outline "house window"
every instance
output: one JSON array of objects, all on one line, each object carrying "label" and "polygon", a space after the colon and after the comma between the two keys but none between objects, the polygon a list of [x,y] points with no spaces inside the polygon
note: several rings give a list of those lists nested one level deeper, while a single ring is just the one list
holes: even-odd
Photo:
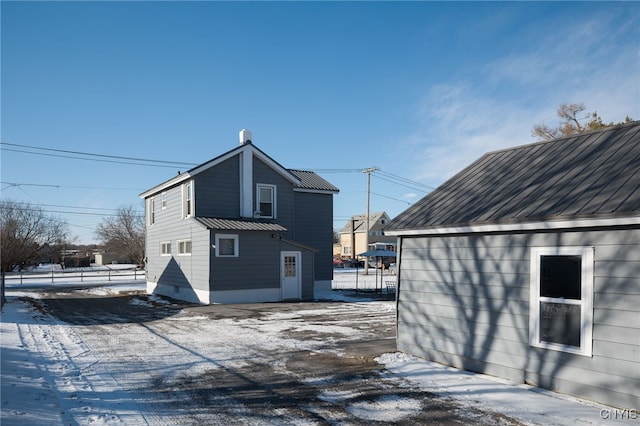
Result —
[{"label": "house window", "polygon": [[216,257],[239,257],[239,239],[238,235],[232,234],[215,234],[215,253]]},{"label": "house window", "polygon": [[177,241],[178,247],[178,255],[191,255],[192,251],[192,244],[191,240],[179,240],[181,241]]},{"label": "house window", "polygon": [[165,190],[161,195],[161,208],[162,210],[166,209],[167,205],[167,194]]},{"label": "house window", "polygon": [[183,218],[191,217],[193,214],[193,182],[189,182],[183,186]]},{"label": "house window", "polygon": [[276,187],[272,185],[257,184],[257,213],[260,217],[269,218],[275,218],[276,216],[275,206],[276,194]]},{"label": "house window", "polygon": [[161,242],[160,245],[160,252],[161,256],[170,256],[171,254],[171,243],[167,241],[168,242]]},{"label": "house window", "polygon": [[153,225],[155,222],[155,199],[156,198],[152,197],[149,200],[149,205],[148,209],[149,213],[148,220],[149,225]]},{"label": "house window", "polygon": [[532,346],[552,349],[589,356],[592,354],[593,302],[593,268],[594,256],[592,247],[563,247],[559,248],[531,248],[530,342]]}]

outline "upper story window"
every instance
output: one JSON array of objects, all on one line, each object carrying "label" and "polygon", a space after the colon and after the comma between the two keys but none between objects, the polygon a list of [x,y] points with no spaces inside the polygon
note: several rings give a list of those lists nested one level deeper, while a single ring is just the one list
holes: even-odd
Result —
[{"label": "upper story window", "polygon": [[148,199],[148,224],[152,226],[155,222],[155,199],[156,198],[152,197]]},{"label": "upper story window", "polygon": [[194,211],[193,194],[193,182],[190,182],[183,185],[183,217],[185,218],[193,216]]},{"label": "upper story window", "polygon": [[257,192],[257,201],[256,212],[259,217],[266,218],[276,218],[276,206],[275,202],[276,198],[276,188],[274,185],[258,184],[256,192]]},{"label": "upper story window", "polygon": [[164,210],[167,206],[167,192],[165,191],[161,193],[161,209]]},{"label": "upper story window", "polygon": [[571,247],[545,248],[531,248],[530,341],[532,346],[552,349],[589,356],[592,355],[593,304],[593,283],[594,277],[593,268],[594,256],[592,247]]}]

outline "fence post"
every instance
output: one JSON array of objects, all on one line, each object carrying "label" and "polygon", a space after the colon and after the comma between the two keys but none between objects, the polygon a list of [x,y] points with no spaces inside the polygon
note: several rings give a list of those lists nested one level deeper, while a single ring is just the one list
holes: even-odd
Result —
[{"label": "fence post", "polygon": [[112,269],[108,268],[108,281],[111,281],[111,270]]},{"label": "fence post", "polygon": [[54,271],[52,268],[51,273],[51,281],[53,285],[54,282]]},{"label": "fence post", "polygon": [[81,270],[81,282],[83,282],[83,272],[85,271]]}]

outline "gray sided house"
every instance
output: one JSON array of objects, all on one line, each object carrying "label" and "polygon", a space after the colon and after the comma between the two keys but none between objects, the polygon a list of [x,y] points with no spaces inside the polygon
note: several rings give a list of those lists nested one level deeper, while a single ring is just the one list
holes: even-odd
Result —
[{"label": "gray sided house", "polygon": [[401,351],[453,367],[492,375],[623,408],[640,409],[640,121],[578,136],[521,146],[486,154],[392,220],[385,232],[398,238],[397,347]]},{"label": "gray sided house", "polygon": [[150,189],[141,194],[146,206],[146,247],[147,291],[202,304],[225,303],[246,303],[295,299],[310,300],[314,298],[314,286],[330,288],[333,273],[332,260],[333,195],[339,190],[314,172],[286,169],[254,145],[248,131],[241,131],[240,145],[221,155]]}]

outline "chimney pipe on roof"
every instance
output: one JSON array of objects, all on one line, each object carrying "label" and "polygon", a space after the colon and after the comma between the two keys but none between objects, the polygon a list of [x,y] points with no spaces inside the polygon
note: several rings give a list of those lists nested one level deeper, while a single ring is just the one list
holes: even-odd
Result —
[{"label": "chimney pipe on roof", "polygon": [[251,131],[246,129],[242,129],[239,133],[239,139],[240,145],[249,144],[253,143],[252,142],[252,135]]}]

